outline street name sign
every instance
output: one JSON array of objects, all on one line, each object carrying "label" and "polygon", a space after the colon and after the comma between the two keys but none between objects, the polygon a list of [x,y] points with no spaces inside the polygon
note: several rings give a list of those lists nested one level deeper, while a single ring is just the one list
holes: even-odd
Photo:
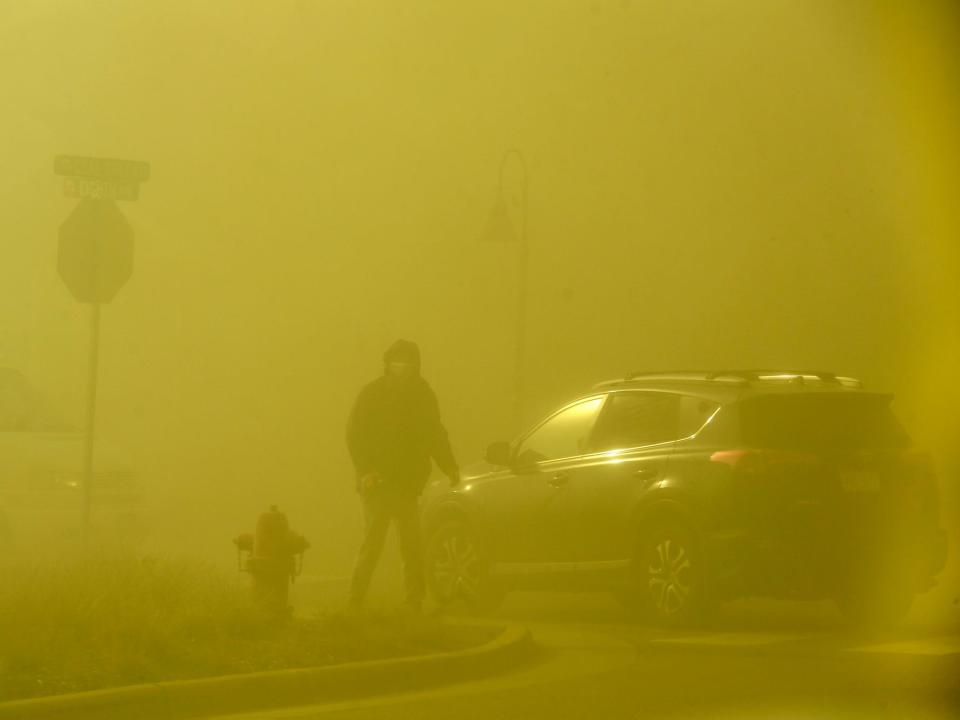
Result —
[{"label": "street name sign", "polygon": [[57,175],[88,178],[107,181],[136,182],[148,181],[150,174],[150,163],[142,161],[135,161],[107,158],[58,155],[54,161],[54,171]]}]

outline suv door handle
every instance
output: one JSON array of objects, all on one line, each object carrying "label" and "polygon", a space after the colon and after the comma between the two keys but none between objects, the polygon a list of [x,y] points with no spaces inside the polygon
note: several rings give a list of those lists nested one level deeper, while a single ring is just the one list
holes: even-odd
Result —
[{"label": "suv door handle", "polygon": [[652,479],[658,474],[658,470],[655,468],[647,467],[643,467],[634,471],[633,475],[638,478],[643,479]]},{"label": "suv door handle", "polygon": [[559,472],[554,474],[548,482],[551,487],[558,488],[562,487],[567,485],[569,481],[569,475],[563,472]]}]

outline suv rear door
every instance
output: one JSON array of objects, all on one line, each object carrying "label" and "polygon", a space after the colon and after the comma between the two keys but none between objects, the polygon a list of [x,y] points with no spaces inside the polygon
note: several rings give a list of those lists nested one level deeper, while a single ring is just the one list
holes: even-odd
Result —
[{"label": "suv rear door", "polygon": [[631,554],[633,538],[632,517],[640,496],[666,477],[671,451],[679,433],[680,395],[659,391],[624,390],[612,392],[591,438],[588,454],[582,457],[569,482],[567,513],[568,535],[576,540],[578,561],[585,563],[626,561]]}]

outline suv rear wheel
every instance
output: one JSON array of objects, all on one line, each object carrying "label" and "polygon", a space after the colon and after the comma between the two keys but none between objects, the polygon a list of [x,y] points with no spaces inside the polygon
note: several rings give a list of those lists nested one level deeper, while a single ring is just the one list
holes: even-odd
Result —
[{"label": "suv rear wheel", "polygon": [[904,620],[909,611],[915,596],[915,581],[906,573],[887,572],[865,577],[858,577],[848,580],[847,585],[837,596],[836,604],[849,625],[857,630],[870,631],[884,630],[894,627]]},{"label": "suv rear wheel", "polygon": [[441,525],[428,539],[426,553],[426,578],[428,587],[435,602],[442,607],[454,608],[458,607],[475,611],[493,611],[500,603],[504,593],[489,579],[488,562],[476,535],[464,521],[452,520]]},{"label": "suv rear wheel", "polygon": [[0,551],[5,551],[14,548],[14,538],[7,518],[2,508],[0,508]]}]

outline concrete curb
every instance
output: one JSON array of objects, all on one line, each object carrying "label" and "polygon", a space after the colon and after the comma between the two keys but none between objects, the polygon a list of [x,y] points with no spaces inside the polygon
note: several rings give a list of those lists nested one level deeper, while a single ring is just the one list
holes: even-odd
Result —
[{"label": "concrete curb", "polygon": [[533,654],[534,646],[529,630],[520,626],[508,626],[491,642],[474,648],[429,655],[310,668],[264,672],[138,685],[65,695],[0,703],[0,720],[89,720],[170,719],[222,714],[415,690],[493,674],[516,664]]}]

